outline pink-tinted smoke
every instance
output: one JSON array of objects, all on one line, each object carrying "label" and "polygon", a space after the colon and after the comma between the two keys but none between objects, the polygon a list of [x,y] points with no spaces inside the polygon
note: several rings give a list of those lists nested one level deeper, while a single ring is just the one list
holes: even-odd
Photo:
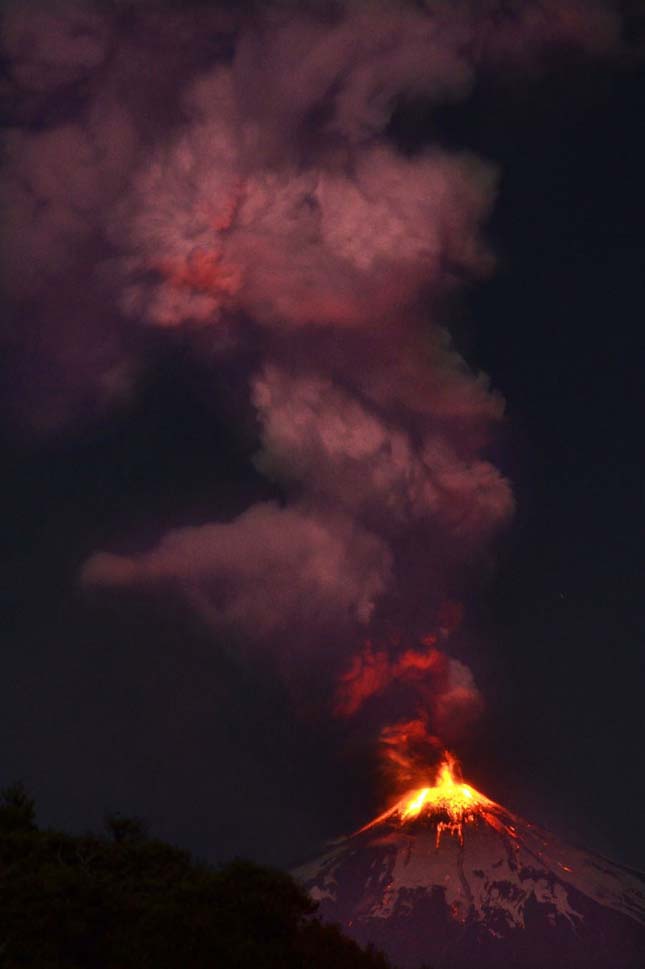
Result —
[{"label": "pink-tinted smoke", "polygon": [[[209,329],[234,358],[236,346],[255,345],[253,372],[238,366],[259,422],[256,467],[279,484],[286,505],[259,504],[235,519],[168,531],[151,550],[135,555],[95,552],[81,569],[85,586],[160,585],[185,595],[214,627],[227,627],[279,658],[306,650],[342,675],[334,708],[348,717],[401,680],[408,684],[433,731],[452,736],[482,705],[470,670],[443,647],[366,647],[348,667],[325,642],[355,645],[413,593],[402,574],[428,575],[427,607],[432,612],[513,516],[512,488],[485,453],[503,414],[503,402],[458,354],[436,310],[440,296],[495,267],[481,230],[495,202],[498,174],[492,162],[434,144],[412,155],[396,150],[385,130],[400,99],[422,98],[431,106],[466,96],[478,71],[536,69],[559,48],[595,54],[610,52],[618,43],[619,23],[612,4],[589,0],[411,2],[281,3],[259,5],[252,14],[188,4],[183,11],[158,4],[16,3],[5,8],[3,48],[19,112],[5,152],[5,230],[11,239],[2,269],[12,299],[32,328],[15,352],[37,344],[50,367],[52,389],[30,415],[34,423],[71,421],[80,400],[101,410],[127,398],[137,378],[137,335],[151,328],[184,328],[189,340]],[[67,85],[79,102],[75,116],[39,127],[30,124],[52,93]],[[78,292],[86,293],[79,321]]]}]

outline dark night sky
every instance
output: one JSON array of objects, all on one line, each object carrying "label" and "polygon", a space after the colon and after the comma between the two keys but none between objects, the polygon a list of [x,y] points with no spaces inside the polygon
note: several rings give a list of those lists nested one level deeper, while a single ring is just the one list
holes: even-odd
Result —
[{"label": "dark night sky", "polygon": [[[643,307],[645,303],[645,137],[642,124],[645,76],[640,68],[590,64],[522,83],[481,79],[468,101],[431,115],[423,103],[402,107],[389,128],[391,138],[412,149],[437,136],[444,145],[466,147],[501,164],[500,196],[486,230],[499,259],[496,275],[469,287],[454,309],[456,339],[471,366],[484,370],[507,401],[507,421],[494,458],[514,483],[518,506],[514,525],[497,547],[494,569],[471,607],[483,646],[470,660],[488,702],[483,725],[460,752],[468,778],[486,793],[538,823],[635,867],[645,868],[645,835],[641,826],[643,796],[644,600]],[[273,490],[252,468],[253,428],[231,426],[225,405],[205,392],[208,378],[180,334],[150,350],[154,361],[128,408],[36,440],[10,417],[5,426],[4,514],[8,539],[4,563],[0,783],[22,778],[35,793],[41,822],[79,830],[100,824],[104,811],[115,809],[147,817],[152,831],[215,861],[237,853],[285,866],[317,851],[323,840],[357,826],[378,808],[355,754],[336,753],[336,727],[297,723],[279,684],[240,663],[229,643],[218,641],[188,610],[153,593],[82,593],[77,580],[80,565],[97,548],[113,547],[123,535],[145,545],[164,526],[208,521],[214,506],[231,516]]]},{"label": "dark night sky", "polygon": [[[504,793],[529,812],[634,864],[643,864],[645,846],[638,832],[644,674],[643,655],[643,453],[641,427],[645,404],[641,365],[643,342],[639,318],[645,295],[644,254],[640,232],[645,212],[643,181],[645,142],[636,120],[645,95],[644,76],[585,71],[579,78],[558,77],[535,99],[520,100],[510,117],[472,108],[476,148],[502,159],[505,183],[492,227],[503,254],[499,276],[475,293],[468,310],[478,322],[471,357],[489,373],[508,401],[510,467],[518,498],[518,515],[489,602],[493,651],[505,673],[491,745],[494,760],[501,748],[508,770]],[[531,216],[518,219],[519,207],[526,204]]]}]

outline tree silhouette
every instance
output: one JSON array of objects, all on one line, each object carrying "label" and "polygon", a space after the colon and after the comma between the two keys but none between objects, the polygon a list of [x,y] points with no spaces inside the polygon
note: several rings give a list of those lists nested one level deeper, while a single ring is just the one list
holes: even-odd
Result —
[{"label": "tree silhouette", "polygon": [[124,816],[119,812],[112,812],[105,815],[104,826],[106,831],[116,843],[134,843],[144,841],[147,835],[146,824],[141,818]]},{"label": "tree silhouette", "polygon": [[388,969],[389,964],[377,951],[363,949],[343,935],[338,927],[323,924],[315,917],[316,905],[290,875],[240,860],[217,868],[194,861],[187,852],[145,835],[144,822],[115,813],[106,817],[106,835],[74,836],[56,831],[36,829],[34,802],[21,785],[13,785],[2,793],[0,820],[0,969],[245,969]]},{"label": "tree silhouette", "polygon": [[30,796],[21,782],[16,782],[3,789],[0,793],[0,832],[32,831],[36,829],[35,818],[35,802]]}]

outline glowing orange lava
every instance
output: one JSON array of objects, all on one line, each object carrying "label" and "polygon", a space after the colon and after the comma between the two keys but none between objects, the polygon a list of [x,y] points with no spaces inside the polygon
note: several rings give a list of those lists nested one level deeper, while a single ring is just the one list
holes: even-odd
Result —
[{"label": "glowing orange lava", "polygon": [[437,823],[437,835],[436,842],[438,847],[443,832],[455,835],[463,845],[463,828],[465,824],[475,822],[480,816],[490,823],[490,810],[498,807],[495,803],[463,781],[460,777],[456,759],[446,751],[443,760],[438,768],[434,784],[411,791],[398,801],[395,805],[361,829],[358,833],[368,830],[382,821],[389,820],[402,824],[426,816]]}]

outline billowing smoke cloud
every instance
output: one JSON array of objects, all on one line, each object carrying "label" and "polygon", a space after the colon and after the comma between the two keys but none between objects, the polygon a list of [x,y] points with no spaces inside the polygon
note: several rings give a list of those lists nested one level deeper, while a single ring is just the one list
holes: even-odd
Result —
[{"label": "billowing smoke cloud", "polygon": [[78,2],[57,3],[36,0],[28,5],[17,2],[6,4],[3,20],[3,46],[5,55],[9,58],[13,77],[20,87],[29,91],[46,92],[68,86],[84,79],[104,62],[108,53],[111,33],[110,24],[95,5]]},{"label": "billowing smoke cloud", "polygon": [[[348,717],[356,714],[367,701],[380,695],[395,685],[404,684],[414,688],[416,696],[423,700],[423,708],[431,714],[431,721],[442,736],[452,739],[462,730],[464,718],[473,719],[469,712],[476,713],[483,702],[470,671],[464,664],[431,645],[426,648],[408,648],[394,656],[386,647],[376,647],[368,641],[364,647],[353,659],[347,670],[341,675],[335,698],[334,713],[338,716]],[[426,644],[431,643],[436,637],[424,637]]]},{"label": "billowing smoke cloud", "polygon": [[178,529],[167,533],[156,548],[135,558],[98,552],[84,565],[83,578],[88,585],[124,585],[150,583],[176,583],[191,593],[195,602],[202,603],[208,618],[253,637],[264,638],[322,624],[367,623],[373,612],[376,598],[384,592],[390,578],[390,554],[383,540],[364,531],[347,518],[310,512],[297,507],[284,508],[268,503],[255,505],[233,522]]},{"label": "billowing smoke cloud", "polygon": [[384,770],[391,780],[393,787],[409,788],[418,783],[420,778],[427,772],[428,765],[436,761],[438,753],[442,751],[442,743],[439,738],[429,732],[427,719],[424,715],[408,720],[400,721],[384,727],[379,737],[380,751]]},{"label": "billowing smoke cloud", "polygon": [[[410,161],[381,146],[359,151],[350,171],[340,169],[340,161],[331,168],[296,168],[291,161],[283,168],[256,171],[241,179],[246,152],[235,153],[235,128],[219,122],[198,123],[158,156],[136,182],[132,197],[117,214],[113,238],[130,248],[123,311],[164,327],[210,321],[241,310],[260,323],[276,327],[316,325],[359,327],[383,325],[394,313],[401,314],[415,300],[421,285],[440,284],[446,263],[454,273],[482,267],[488,261],[476,234],[479,223],[490,207],[493,182],[492,170],[469,156],[436,153]],[[211,103],[229,109],[230,79],[218,72],[210,91]]]},{"label": "billowing smoke cloud", "polygon": [[327,379],[316,377],[291,377],[271,366],[254,383],[254,400],[262,425],[262,449],[256,462],[260,468],[287,482],[296,482],[308,493],[356,514],[367,513],[379,518],[381,530],[392,533],[408,522],[428,520],[441,523],[456,539],[479,539],[507,520],[514,505],[508,483],[490,463],[459,454],[444,437],[436,433],[416,443],[405,429],[383,417]]},{"label": "billowing smoke cloud", "polygon": [[[352,717],[400,687],[409,699],[408,729],[389,727],[381,741],[392,757],[399,738],[452,737],[482,709],[482,699],[468,666],[447,652],[449,630],[436,611],[513,513],[511,486],[485,456],[504,403],[462,360],[436,316],[441,296],[495,266],[481,231],[494,203],[498,173],[491,162],[435,145],[411,155],[397,150],[386,129],[401,100],[423,97],[429,106],[467,96],[477,71],[539,70],[557,48],[603,55],[616,48],[621,30],[612,5],[598,0],[483,0],[261,4],[236,15],[231,8],[170,8],[158,3],[16,3],[4,11],[4,49],[16,111],[4,162],[6,249],[3,272],[19,326],[10,337],[18,370],[48,369],[38,402],[27,399],[28,418],[37,426],[73,421],[80,407],[100,412],[126,396],[136,378],[146,331],[182,327],[189,337],[212,331],[214,381],[221,345],[230,364],[237,347],[254,346],[254,370],[237,365],[258,419],[257,468],[281,485],[285,503],[252,506],[237,519],[170,531],[149,551],[132,556],[98,551],[83,566],[84,586],[159,586],[185,594],[210,624],[233,629],[283,666],[290,651],[309,654],[338,684],[332,704],[336,716]],[[403,581],[412,574],[427,576],[426,603],[415,602],[411,611],[430,631],[421,644],[360,647],[354,660],[338,651],[379,632],[394,606],[400,616],[420,585]]]}]

